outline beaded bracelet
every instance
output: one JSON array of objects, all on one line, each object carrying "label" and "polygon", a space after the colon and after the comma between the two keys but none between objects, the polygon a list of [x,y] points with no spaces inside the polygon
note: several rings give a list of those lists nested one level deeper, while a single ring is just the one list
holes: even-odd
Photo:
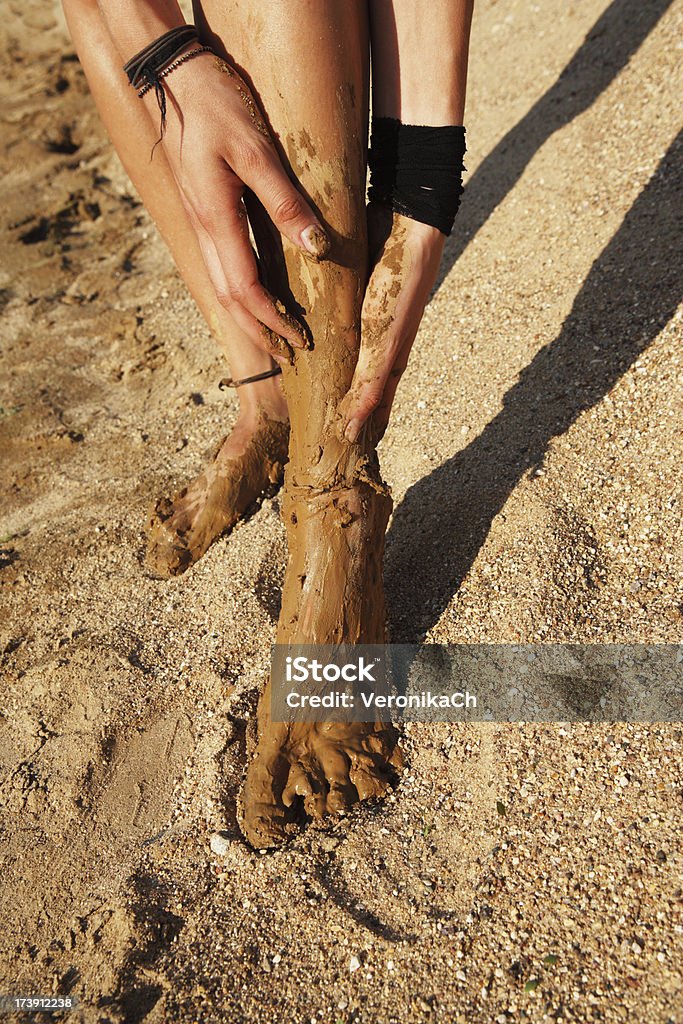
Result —
[{"label": "beaded bracelet", "polygon": [[137,89],[146,81],[153,83],[156,76],[162,69],[178,57],[187,46],[199,42],[196,28],[192,25],[185,24],[171,29],[150,43],[126,62],[124,70],[131,85]]},{"label": "beaded bracelet", "polygon": [[[145,47],[124,65],[124,70],[131,85],[136,89],[137,95],[141,98],[154,89],[160,113],[160,136],[152,150],[152,155],[156,146],[164,137],[166,126],[167,101],[163,80],[173,71],[189,60],[203,53],[213,53],[210,47],[200,45],[195,26],[186,24],[171,29]],[[198,44],[188,51],[187,47]]]},{"label": "beaded bracelet", "polygon": [[[187,61],[200,54],[205,53],[213,53],[212,49],[206,46],[202,46],[189,51],[187,51],[162,70],[156,73],[157,80],[161,80],[168,76],[171,72]],[[148,81],[138,90],[137,94],[140,98],[144,97],[156,84]]]}]

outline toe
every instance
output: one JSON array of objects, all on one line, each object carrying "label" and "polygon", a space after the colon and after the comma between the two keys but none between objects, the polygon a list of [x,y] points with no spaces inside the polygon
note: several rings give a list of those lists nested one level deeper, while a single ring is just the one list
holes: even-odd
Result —
[{"label": "toe", "polygon": [[158,579],[166,579],[182,574],[193,562],[192,555],[188,548],[180,543],[178,537],[170,532],[167,527],[161,526],[148,538],[144,564],[147,571],[154,577]]},{"label": "toe", "polygon": [[350,761],[346,752],[341,748],[333,744],[327,744],[317,753],[329,788],[327,799],[327,810],[332,813],[338,813],[347,809],[357,802],[358,794],[349,777]]},{"label": "toe", "polygon": [[279,461],[275,461],[268,467],[268,480],[271,485],[278,485],[282,483],[284,472],[284,465]]},{"label": "toe", "polygon": [[363,741],[362,745],[365,752],[379,758],[396,771],[400,771],[404,765],[404,756],[398,742],[399,737],[397,731],[392,728],[370,733]]},{"label": "toe", "polygon": [[393,771],[385,752],[379,753],[364,752],[355,756],[352,761],[350,777],[356,787],[361,800],[383,797],[390,787]]},{"label": "toe", "polygon": [[176,510],[174,502],[167,498],[158,500],[149,517],[147,525],[147,544],[145,556],[145,567],[154,577],[166,579],[181,574],[192,563],[192,556],[178,531],[171,526]]},{"label": "toe", "polygon": [[363,749],[370,753],[378,755],[387,760],[397,740],[397,736],[392,728],[383,727],[370,732],[363,737],[362,744]]},{"label": "toe", "polygon": [[388,762],[396,772],[401,772],[405,766],[405,757],[402,748],[397,742],[394,747],[390,757],[388,758]]},{"label": "toe", "polygon": [[286,807],[291,807],[297,797],[308,797],[313,793],[313,789],[310,780],[299,763],[294,763],[290,769],[287,784],[283,791],[282,798],[283,802]]},{"label": "toe", "polygon": [[241,805],[240,826],[247,840],[256,848],[265,848],[280,845],[296,830],[295,815],[291,807],[286,807],[283,801],[283,793],[290,769],[289,763],[280,750],[271,755],[262,755],[258,750],[248,769],[242,794]]},{"label": "toe", "polygon": [[314,818],[319,818],[323,816],[326,808],[325,787],[322,773],[312,765],[295,762],[290,768],[288,781],[282,796],[283,803],[287,807],[292,807],[297,797],[302,797],[304,801],[304,809],[308,815]]},{"label": "toe", "polygon": [[386,773],[377,766],[367,762],[361,763],[351,769],[351,778],[361,801],[384,796],[389,788],[389,780]]},{"label": "toe", "polygon": [[157,529],[173,516],[174,510],[174,505],[171,499],[164,497],[157,501],[149,516],[148,528],[151,532]]},{"label": "toe", "polygon": [[271,806],[263,805],[261,806],[251,806],[245,813],[240,824],[243,833],[250,844],[257,849],[266,849],[283,845],[291,836],[295,828],[287,816]]},{"label": "toe", "polygon": [[354,785],[349,780],[344,783],[334,783],[330,786],[330,790],[327,799],[327,808],[330,813],[339,813],[348,810],[353,804],[357,803],[359,798],[358,793]]}]

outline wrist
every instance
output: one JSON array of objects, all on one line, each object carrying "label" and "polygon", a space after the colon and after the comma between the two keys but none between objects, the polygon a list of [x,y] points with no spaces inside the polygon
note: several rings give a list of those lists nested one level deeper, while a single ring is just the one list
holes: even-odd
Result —
[{"label": "wrist", "polygon": [[[186,46],[165,71],[159,74],[159,81],[167,96],[172,98],[174,103],[181,105],[194,94],[201,91],[201,86],[198,86],[198,79],[202,78],[216,58],[212,50],[196,40]],[[142,95],[143,100],[148,106],[151,102],[149,109],[159,111],[154,87],[146,86]]]},{"label": "wrist", "polygon": [[419,268],[421,272],[439,264],[447,237],[439,229],[393,211],[388,204],[371,201],[367,207],[368,236],[371,264],[376,263],[390,239],[399,242],[406,252],[410,252],[411,264]]},{"label": "wrist", "polygon": [[136,0],[98,0],[98,6],[123,61],[127,61],[140,51],[170,30],[187,25],[186,20],[176,0],[152,0],[152,2],[140,3]]},{"label": "wrist", "polygon": [[[160,136],[158,141],[162,140],[166,130],[167,100],[169,93],[167,88],[166,79],[192,60],[204,55],[212,55],[215,62],[217,58],[210,48],[201,44],[194,25],[184,24],[167,31],[150,43],[128,60],[124,67],[129,82],[141,99],[152,95],[160,114]],[[172,96],[173,104],[177,104],[176,97]]]},{"label": "wrist", "polygon": [[405,124],[396,119],[374,116],[372,122],[372,136],[369,154],[370,182],[369,197],[371,202],[386,204],[396,213],[437,229],[446,236],[450,234],[459,205],[462,188],[463,159],[465,152],[465,128],[461,125],[438,126]]}]

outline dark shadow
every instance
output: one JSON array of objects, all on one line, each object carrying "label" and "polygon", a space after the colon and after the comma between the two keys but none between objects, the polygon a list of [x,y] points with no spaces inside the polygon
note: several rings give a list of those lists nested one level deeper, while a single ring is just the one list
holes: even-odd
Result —
[{"label": "dark shadow", "polygon": [[2,548],[0,551],[0,569],[6,568],[14,564],[20,557],[19,552],[13,548]]},{"label": "dark shadow", "polygon": [[539,352],[505,396],[503,409],[473,442],[411,488],[396,511],[388,537],[386,577],[389,608],[393,609],[391,642],[419,642],[438,619],[473,562],[488,533],[490,525],[525,472],[541,464],[550,440],[566,432],[579,415],[599,402],[671,319],[683,292],[683,246],[681,240],[681,133],[672,143],[653,176],[632,207],[612,240],[593,264],[558,337]]},{"label": "dark shadow", "polygon": [[313,869],[314,876],[329,898],[341,911],[349,916],[357,925],[390,943],[415,943],[417,939],[415,933],[400,931],[394,928],[371,910],[358,902],[358,896],[350,890],[338,870],[333,857],[328,862]]},{"label": "dark shadow", "polygon": [[[593,27],[582,44],[554,84],[492,150],[468,180],[453,236],[447,242],[435,290],[439,287],[471,240],[514,186],[535,154],[551,136],[588,108],[606,88],[626,64],[670,5],[671,0],[614,0]],[[567,167],[567,174],[581,174],[581,167]]]},{"label": "dark shadow", "polygon": [[156,978],[151,980],[150,976],[160,959],[168,954],[185,925],[185,920],[168,909],[169,895],[168,885],[158,876],[138,870],[128,880],[132,897],[130,906],[135,924],[135,942],[126,954],[119,974],[117,990],[114,994],[103,996],[98,1000],[98,1008],[103,1009],[112,1006],[127,1024],[139,1024],[147,1018],[164,994],[163,988]]}]

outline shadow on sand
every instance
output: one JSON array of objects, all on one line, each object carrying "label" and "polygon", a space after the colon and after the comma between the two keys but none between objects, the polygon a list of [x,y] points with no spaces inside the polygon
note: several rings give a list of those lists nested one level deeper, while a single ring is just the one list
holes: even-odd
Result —
[{"label": "shadow on sand", "polygon": [[623,68],[671,4],[670,0],[614,0],[594,25],[573,57],[562,71],[556,82],[506,134],[467,181],[465,198],[457,219],[455,232],[447,242],[436,288],[442,283],[468,244],[515,185],[534,156],[551,136],[589,108]]},{"label": "shadow on sand", "polygon": [[[487,536],[492,522],[523,475],[542,462],[550,440],[564,433],[581,413],[597,404],[670,320],[681,298],[683,275],[681,180],[682,133],[677,136],[610,242],[593,264],[557,337],[537,354],[505,396],[503,408],[474,441],[408,490],[395,512],[387,541],[386,581],[389,607],[394,609],[389,633],[393,643],[419,642],[439,618],[471,566]],[[625,2],[612,7],[629,7]]]}]

